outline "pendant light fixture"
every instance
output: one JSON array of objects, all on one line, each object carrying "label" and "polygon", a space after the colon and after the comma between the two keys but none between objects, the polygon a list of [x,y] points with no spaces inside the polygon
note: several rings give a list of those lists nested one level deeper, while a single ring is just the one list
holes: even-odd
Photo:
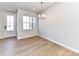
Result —
[{"label": "pendant light fixture", "polygon": [[43,5],[42,7],[43,3],[44,2],[40,2],[41,4],[41,11],[39,15],[37,16],[41,19],[45,19],[46,15],[44,14],[42,10],[44,9],[42,9]]}]

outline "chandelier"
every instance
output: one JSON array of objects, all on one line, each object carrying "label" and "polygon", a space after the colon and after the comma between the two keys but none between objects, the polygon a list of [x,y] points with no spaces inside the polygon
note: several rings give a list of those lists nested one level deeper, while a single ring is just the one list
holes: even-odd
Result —
[{"label": "chandelier", "polygon": [[40,20],[41,19],[45,19],[46,15],[43,13],[42,8],[43,2],[39,2],[41,3],[41,11],[38,16]]}]

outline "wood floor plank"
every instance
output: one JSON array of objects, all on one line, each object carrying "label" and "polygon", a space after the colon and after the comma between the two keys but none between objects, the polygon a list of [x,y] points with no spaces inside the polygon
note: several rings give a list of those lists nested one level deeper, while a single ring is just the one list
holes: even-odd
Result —
[{"label": "wood floor plank", "polygon": [[18,40],[14,37],[12,38],[8,38],[0,40],[0,56],[79,56],[79,54],[65,48],[55,43],[49,41],[45,39],[38,36],[33,37],[24,39]]}]

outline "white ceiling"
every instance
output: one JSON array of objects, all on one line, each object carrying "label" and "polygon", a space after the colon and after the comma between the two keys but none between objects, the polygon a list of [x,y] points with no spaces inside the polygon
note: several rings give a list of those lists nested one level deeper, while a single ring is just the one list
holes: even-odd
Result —
[{"label": "white ceiling", "polygon": [[[18,8],[19,10],[19,8],[22,9],[32,11],[37,12],[37,13],[41,11],[41,6],[40,2],[0,2],[0,9],[3,10],[11,11],[16,12]],[[44,2],[42,6],[43,7],[43,11],[44,10],[49,7],[55,4],[57,2]]]}]

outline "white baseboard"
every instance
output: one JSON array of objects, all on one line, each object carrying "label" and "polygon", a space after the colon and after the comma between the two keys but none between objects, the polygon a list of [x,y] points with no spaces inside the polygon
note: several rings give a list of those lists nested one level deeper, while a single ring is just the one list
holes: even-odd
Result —
[{"label": "white baseboard", "polygon": [[0,39],[3,39],[13,37],[17,37],[15,36],[6,36],[4,37],[0,37]]},{"label": "white baseboard", "polygon": [[44,38],[48,40],[57,44],[63,47],[68,49],[77,53],[79,53],[79,51],[68,46],[60,43],[56,41],[52,40],[49,38],[42,35],[39,35],[39,36]]},{"label": "white baseboard", "polygon": [[39,36],[36,34],[32,35],[30,35],[22,37],[18,37],[20,38],[17,37],[17,41],[18,40],[27,38],[35,36]]}]

